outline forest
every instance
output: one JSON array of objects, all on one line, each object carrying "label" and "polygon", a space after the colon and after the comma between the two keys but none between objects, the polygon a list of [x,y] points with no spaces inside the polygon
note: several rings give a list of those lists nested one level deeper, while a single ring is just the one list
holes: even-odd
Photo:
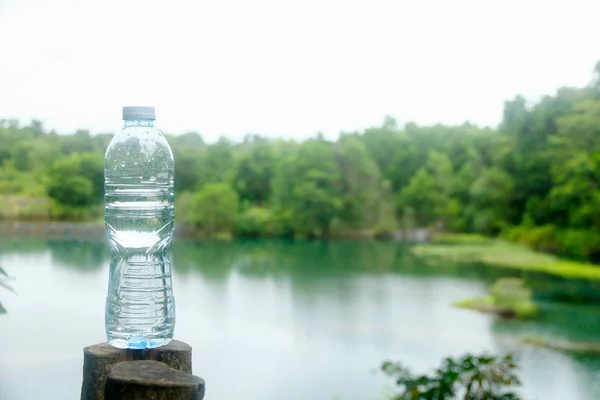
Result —
[{"label": "forest", "polygon": [[[258,134],[248,134],[240,143],[223,138],[207,144],[199,133],[191,132],[177,135],[165,134],[175,156],[176,217],[178,225],[187,226],[207,236],[226,237],[278,237],[327,238],[357,235],[367,237],[388,237],[403,227],[432,227],[452,232],[469,232],[502,237],[525,244],[535,249],[575,259],[600,261],[600,61],[587,86],[581,88],[561,87],[553,94],[532,101],[520,96],[504,103],[501,123],[496,127],[479,127],[467,122],[459,126],[420,126],[414,123],[399,124],[389,116],[378,126],[359,132],[341,132],[336,140],[326,140],[320,133],[304,141],[265,138]],[[103,211],[103,154],[112,136],[80,130],[72,134],[62,134],[44,129],[43,123],[35,120],[26,125],[11,119],[1,119],[0,124],[0,196],[4,205],[0,210],[0,219],[27,221],[62,220],[101,220]]]}]

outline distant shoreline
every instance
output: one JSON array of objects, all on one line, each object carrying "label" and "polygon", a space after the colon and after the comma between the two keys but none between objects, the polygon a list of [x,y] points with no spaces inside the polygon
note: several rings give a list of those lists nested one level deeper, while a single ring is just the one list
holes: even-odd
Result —
[{"label": "distant shoreline", "polygon": [[[0,236],[31,237],[54,238],[70,238],[93,239],[105,239],[106,232],[104,223],[100,221],[96,222],[79,222],[57,221],[0,221]],[[189,229],[177,226],[176,231],[177,236],[186,236],[190,235]]]},{"label": "distant shoreline", "polygon": [[30,236],[37,237],[52,237],[97,238],[101,238],[105,237],[105,227],[103,223],[99,222],[76,222],[54,221],[41,221],[37,222],[27,221],[0,221],[0,236],[21,236],[26,237]]},{"label": "distant shoreline", "polygon": [[[105,239],[105,226],[103,221],[84,222],[62,221],[0,221],[0,236],[56,238]],[[195,228],[183,225],[176,225],[175,230],[175,236],[183,238],[196,238],[211,239],[205,236]],[[345,232],[338,235],[332,236],[326,239],[340,239],[377,240],[371,232]],[[425,229],[416,229],[409,232],[407,236],[408,240],[413,243],[427,243],[430,239],[430,233]],[[397,241],[402,241],[404,235],[402,231],[396,231],[386,240]],[[234,236],[230,239],[236,239]]]}]

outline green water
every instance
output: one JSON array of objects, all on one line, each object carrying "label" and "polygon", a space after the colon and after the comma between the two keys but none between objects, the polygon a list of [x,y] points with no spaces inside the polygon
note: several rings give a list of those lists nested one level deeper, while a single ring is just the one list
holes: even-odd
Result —
[{"label": "green water", "polygon": [[[364,400],[383,399],[391,383],[375,371],[383,359],[399,359],[419,372],[434,367],[443,356],[482,351],[500,352],[515,351],[520,361],[525,399],[600,399],[600,358],[520,346],[516,339],[520,335],[540,335],[552,338],[600,341],[600,308],[543,303],[540,321],[530,322],[501,321],[490,316],[450,307],[453,300],[482,295],[493,278],[482,269],[428,268],[394,243],[263,241],[201,244],[179,240],[173,246],[174,288],[177,308],[176,337],[193,345],[195,373],[207,380],[207,399],[285,400],[330,399]],[[46,399],[79,399],[83,347],[104,340],[104,301],[107,287],[108,255],[104,242],[88,242],[2,238],[0,242],[0,264],[16,279],[11,282],[18,294],[0,290],[0,301],[8,313],[0,316],[0,399]],[[539,278],[538,286],[560,292],[560,282]]]}]

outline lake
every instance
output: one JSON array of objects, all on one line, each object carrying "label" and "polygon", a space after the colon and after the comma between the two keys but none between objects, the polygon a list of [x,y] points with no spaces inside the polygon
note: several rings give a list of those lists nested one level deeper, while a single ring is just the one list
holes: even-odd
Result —
[{"label": "lake", "polygon": [[[400,360],[418,373],[435,368],[444,356],[483,351],[498,353],[514,350],[520,362],[524,399],[600,399],[600,357],[577,355],[519,345],[518,335],[541,335],[552,339],[600,340],[600,312],[597,307],[542,303],[540,319],[533,322],[504,321],[487,315],[451,307],[452,301],[485,294],[493,278],[481,270],[428,268],[398,244],[381,242],[317,242],[249,241],[198,243],[178,239],[172,246],[177,320],[175,337],[192,345],[194,373],[207,381],[207,400],[235,399],[258,400],[358,400],[383,399],[393,386],[377,369],[384,359]],[[49,240],[4,238],[0,243],[0,263],[15,280],[11,282],[17,294],[0,289],[0,301],[8,313],[1,316],[0,400],[79,399],[82,374],[82,347],[104,341],[104,304],[107,286],[109,256],[104,241]]]}]

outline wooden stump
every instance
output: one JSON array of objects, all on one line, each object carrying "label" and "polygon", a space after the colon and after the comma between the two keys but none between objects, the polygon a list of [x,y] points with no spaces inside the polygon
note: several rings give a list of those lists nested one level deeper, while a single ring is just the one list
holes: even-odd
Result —
[{"label": "wooden stump", "polygon": [[104,393],[106,380],[111,368],[116,364],[121,362],[141,360],[149,360],[158,361],[164,363],[169,367],[188,374],[192,374],[192,351],[191,346],[183,342],[173,340],[168,344],[159,348],[135,350],[131,349],[119,349],[112,346],[107,343],[101,343],[84,348],[83,383],[82,382],[81,400],[105,400]]},{"label": "wooden stump", "polygon": [[105,400],[202,400],[204,396],[205,385],[201,378],[169,367],[164,363],[156,361],[129,361],[118,363],[112,367],[106,382]]}]

